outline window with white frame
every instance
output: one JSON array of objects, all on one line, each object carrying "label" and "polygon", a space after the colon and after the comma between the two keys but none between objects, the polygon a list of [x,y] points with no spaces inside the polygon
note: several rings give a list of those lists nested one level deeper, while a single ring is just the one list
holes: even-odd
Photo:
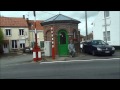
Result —
[{"label": "window with white frame", "polygon": [[106,17],[109,17],[109,11],[105,11]]},{"label": "window with white frame", "polygon": [[24,48],[25,47],[25,43],[20,43],[20,48]]},{"label": "window with white frame", "polygon": [[15,49],[17,48],[17,40],[12,40],[12,48]]},{"label": "window with white frame", "polygon": [[[110,31],[107,31],[107,41],[110,41]],[[103,38],[105,42],[106,38],[105,35],[106,35],[104,31],[103,34]]]},{"label": "window with white frame", "polygon": [[19,35],[24,35],[24,29],[19,29]]},{"label": "window with white frame", "polygon": [[4,44],[4,48],[7,48],[7,44],[5,42]]},{"label": "window with white frame", "polygon": [[6,29],[6,35],[9,36],[11,35],[11,29]]}]

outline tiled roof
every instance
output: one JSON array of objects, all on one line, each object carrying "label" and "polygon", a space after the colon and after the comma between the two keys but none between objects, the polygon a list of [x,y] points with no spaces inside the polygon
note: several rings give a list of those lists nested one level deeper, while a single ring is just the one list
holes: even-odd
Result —
[{"label": "tiled roof", "polygon": [[64,15],[60,14],[59,14],[57,15],[56,15],[44,21],[45,22],[53,21],[64,20],[68,20],[79,21],[77,20]]},{"label": "tiled roof", "polygon": [[[28,24],[29,30],[34,30],[35,29],[35,25],[34,20],[28,20]],[[43,25],[42,27],[40,23],[43,21],[37,20],[36,21],[36,30],[43,30]]]},{"label": "tiled roof", "polygon": [[28,27],[26,20],[22,18],[12,17],[0,17],[0,26],[3,27]]},{"label": "tiled roof", "polygon": [[60,14],[56,15],[42,22],[41,23],[42,26],[49,24],[58,23],[77,23],[75,24],[81,23],[81,22],[77,20],[64,15]]}]

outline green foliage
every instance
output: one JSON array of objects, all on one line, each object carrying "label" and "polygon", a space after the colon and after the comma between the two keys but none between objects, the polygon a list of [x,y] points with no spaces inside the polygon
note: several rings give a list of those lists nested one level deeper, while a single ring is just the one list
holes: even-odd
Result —
[{"label": "green foliage", "polygon": [[3,42],[4,37],[3,34],[1,27],[0,30],[0,44],[4,43]]}]

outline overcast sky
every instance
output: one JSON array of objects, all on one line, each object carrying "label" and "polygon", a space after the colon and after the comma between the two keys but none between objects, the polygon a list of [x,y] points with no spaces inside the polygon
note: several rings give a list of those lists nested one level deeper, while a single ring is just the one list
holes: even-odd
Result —
[{"label": "overcast sky", "polygon": [[[85,29],[86,31],[85,24],[85,11],[36,11],[36,19],[39,20],[45,20],[55,15],[59,14],[59,13],[70,17],[78,20],[82,22],[78,25],[78,30],[79,28],[82,35],[86,35]],[[23,17],[24,14],[26,16],[24,17],[31,19],[29,20],[34,20],[33,11],[0,11],[0,14],[5,17]],[[96,17],[98,13],[98,11],[87,11],[87,15],[88,19],[87,17],[88,29],[88,33],[91,33],[92,31],[92,27],[91,23],[93,22]]]}]

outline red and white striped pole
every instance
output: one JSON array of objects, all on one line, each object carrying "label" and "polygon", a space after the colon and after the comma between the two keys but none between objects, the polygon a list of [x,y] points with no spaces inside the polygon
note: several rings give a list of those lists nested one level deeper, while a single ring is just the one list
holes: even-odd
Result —
[{"label": "red and white striped pole", "polygon": [[37,44],[37,37],[36,24],[36,16],[35,11],[33,11],[35,19],[34,21],[35,25],[35,43],[33,51],[33,60],[36,62],[42,60],[41,56],[41,52],[40,49]]},{"label": "red and white striped pole", "polygon": [[55,53],[54,40],[54,34],[53,27],[51,27],[51,31],[52,43],[52,59],[55,59]]}]

